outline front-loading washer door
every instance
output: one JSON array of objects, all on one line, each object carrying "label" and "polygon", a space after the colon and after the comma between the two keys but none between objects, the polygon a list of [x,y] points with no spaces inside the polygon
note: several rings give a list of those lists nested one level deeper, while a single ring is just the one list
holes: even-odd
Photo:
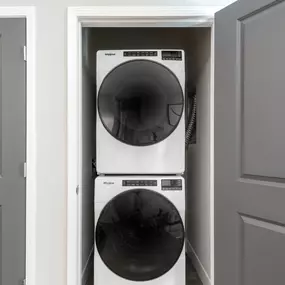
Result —
[{"label": "front-loading washer door", "polygon": [[107,131],[115,138],[127,144],[137,146],[144,146],[157,143],[168,137],[175,129],[179,123],[183,113],[184,100],[183,91],[179,82],[174,73],[164,66],[158,63],[148,60],[133,60],[122,64],[113,69],[104,79],[98,91],[98,111],[102,122]]},{"label": "front-loading washer door", "polygon": [[96,231],[95,235],[97,251],[105,264],[111,271],[123,278],[134,281],[148,281],[160,277],[172,268],[180,256],[184,245],[184,229],[183,222],[179,213],[174,205],[164,196],[154,191],[143,189],[134,189],[122,193],[113,198],[103,209],[96,225]]}]

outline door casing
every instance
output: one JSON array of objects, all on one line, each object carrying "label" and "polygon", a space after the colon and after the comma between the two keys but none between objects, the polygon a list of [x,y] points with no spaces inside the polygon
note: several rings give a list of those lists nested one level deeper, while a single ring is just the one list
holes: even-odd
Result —
[{"label": "door casing", "polygon": [[36,129],[35,121],[36,123],[35,114],[35,69],[35,7],[31,6],[16,6],[12,7],[0,7],[0,18],[26,18],[26,43],[27,47],[26,80],[26,164],[27,162],[26,177],[26,285],[36,285],[36,263],[35,259],[36,255]]},{"label": "door casing", "polygon": [[67,204],[68,210],[67,217],[68,221],[67,228],[67,285],[81,285],[81,264],[80,260],[81,252],[80,246],[81,242],[80,237],[78,234],[81,230],[81,196],[77,194],[78,185],[82,185],[81,168],[81,157],[82,140],[78,139],[82,137],[81,121],[82,115],[82,107],[81,103],[82,95],[82,77],[80,72],[82,64],[81,53],[82,32],[82,27],[178,27],[211,27],[211,37],[211,89],[210,116],[211,120],[210,141],[210,151],[211,155],[210,162],[210,199],[211,227],[210,231],[211,235],[211,280],[205,280],[205,284],[210,284],[214,285],[214,79],[214,16],[215,12],[225,7],[223,6],[181,6],[177,7],[169,6],[154,7],[146,6],[114,7],[94,6],[90,7],[68,7],[67,30],[67,54],[68,74],[67,78],[68,100],[68,145],[67,149],[68,167],[68,197]]}]

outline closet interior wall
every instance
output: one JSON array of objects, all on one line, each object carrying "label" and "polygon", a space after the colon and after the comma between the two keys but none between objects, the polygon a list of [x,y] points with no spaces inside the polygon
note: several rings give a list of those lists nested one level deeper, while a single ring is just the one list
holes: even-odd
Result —
[{"label": "closet interior wall", "polygon": [[[81,205],[79,238],[81,242],[81,264],[83,283],[87,271],[92,270],[92,254],[94,243],[94,173],[92,169],[92,159],[95,159],[96,151],[95,137],[96,129],[96,55],[97,50],[136,49],[185,49],[187,74],[186,85],[189,90],[196,86],[197,96],[197,143],[189,147],[186,157],[187,168],[185,174],[187,185],[186,210],[187,251],[192,247],[209,277],[210,275],[210,74],[211,28],[83,28],[82,59],[82,126],[82,145],[81,156],[82,166]],[[194,262],[198,268],[200,262]]]},{"label": "closet interior wall", "polygon": [[211,278],[211,177],[210,173],[211,157],[210,149],[211,135],[211,110],[210,105],[212,92],[211,91],[211,28],[201,29],[196,34],[195,43],[195,64],[196,68],[195,77],[197,100],[196,142],[196,144],[190,145],[186,154],[186,160],[187,198],[186,210],[187,212],[187,251],[191,254],[194,265],[203,283],[208,285]]}]

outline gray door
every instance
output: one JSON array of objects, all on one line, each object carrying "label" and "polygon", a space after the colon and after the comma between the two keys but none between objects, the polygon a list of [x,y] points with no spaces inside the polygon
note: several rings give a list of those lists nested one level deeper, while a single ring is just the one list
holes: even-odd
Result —
[{"label": "gray door", "polygon": [[215,25],[215,169],[215,285],[280,285],[285,284],[285,121],[285,1],[241,0],[217,13]]},{"label": "gray door", "polygon": [[19,285],[21,280],[25,277],[25,201],[26,197],[25,180],[23,173],[23,165],[25,161],[26,153],[26,132],[25,111],[26,107],[25,90],[25,62],[23,58],[23,47],[25,44],[25,19],[0,19],[0,60],[1,64],[0,75],[0,123],[0,219],[0,285]]}]

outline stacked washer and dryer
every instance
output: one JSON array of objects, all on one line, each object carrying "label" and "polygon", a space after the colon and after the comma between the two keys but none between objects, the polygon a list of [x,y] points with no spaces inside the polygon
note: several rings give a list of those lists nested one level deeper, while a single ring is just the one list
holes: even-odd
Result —
[{"label": "stacked washer and dryer", "polygon": [[133,285],[139,282],[143,285],[185,285],[185,248],[184,244],[185,208],[185,186],[183,177],[179,176],[185,172],[185,59],[183,50],[109,50],[97,52],[97,109],[96,144],[97,177],[95,181],[95,236],[94,285]]}]

